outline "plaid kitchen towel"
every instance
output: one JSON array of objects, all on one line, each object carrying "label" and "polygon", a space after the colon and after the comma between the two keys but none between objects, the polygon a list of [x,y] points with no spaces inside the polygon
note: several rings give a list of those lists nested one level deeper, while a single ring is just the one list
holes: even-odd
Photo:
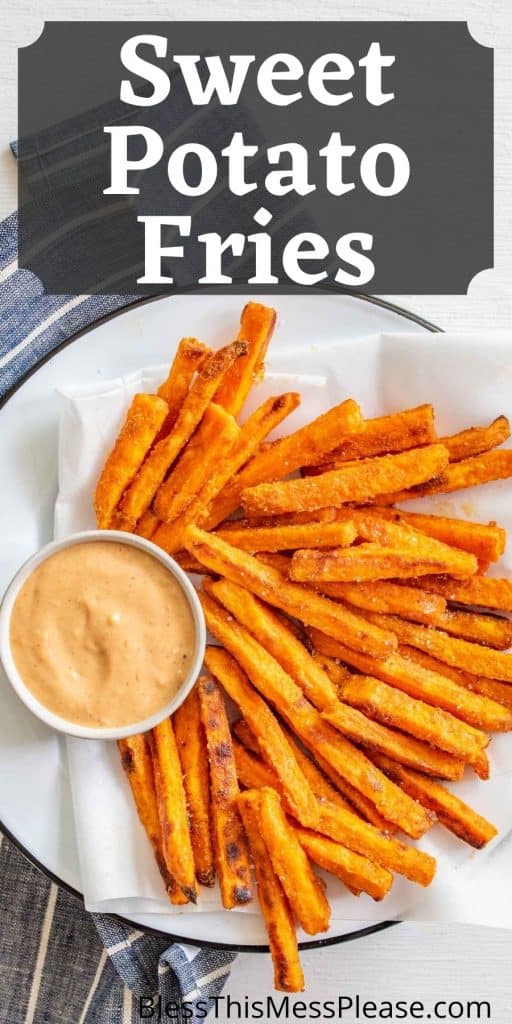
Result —
[{"label": "plaid kitchen towel", "polygon": [[[80,899],[59,887],[27,862],[7,838],[0,836],[0,1022],[11,1024],[127,1024],[141,1020],[141,999],[178,1007],[172,1019],[193,1024],[204,1017],[225,984],[234,955],[225,951],[203,950],[170,943],[163,935],[139,930],[112,917],[87,914]],[[30,272],[17,269],[17,217],[15,213],[0,225],[0,395],[6,396],[26,374],[69,337],[134,300],[132,296],[46,296],[39,281]]]}]

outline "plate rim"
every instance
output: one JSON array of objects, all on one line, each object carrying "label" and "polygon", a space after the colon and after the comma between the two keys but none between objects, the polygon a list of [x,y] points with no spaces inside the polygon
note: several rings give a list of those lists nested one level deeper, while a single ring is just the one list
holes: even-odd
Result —
[{"label": "plate rim", "polygon": [[[133,301],[107,313],[92,323],[76,331],[47,353],[25,372],[0,398],[0,412],[14,396],[39,369],[72,343],[103,324],[139,306],[175,297],[168,294],[136,297]],[[373,304],[413,323],[431,333],[443,333],[443,329],[431,321],[408,309],[378,296],[343,288],[316,286],[308,294],[316,297],[323,294],[334,294]],[[180,942],[190,946],[239,953],[269,953],[269,945],[253,944],[225,943],[182,936],[159,929],[147,927],[146,932],[168,939],[169,943]],[[83,893],[54,873],[23,845],[0,818],[0,831],[27,861],[52,882],[77,899],[84,905]],[[304,950],[318,949],[361,939],[401,924],[400,920],[385,920],[342,935],[299,942],[299,949]],[[133,920],[117,914],[109,914],[112,918],[126,925],[133,925]],[[180,290],[177,294],[185,294],[196,290],[196,288]],[[197,294],[213,294],[200,289]]]}]

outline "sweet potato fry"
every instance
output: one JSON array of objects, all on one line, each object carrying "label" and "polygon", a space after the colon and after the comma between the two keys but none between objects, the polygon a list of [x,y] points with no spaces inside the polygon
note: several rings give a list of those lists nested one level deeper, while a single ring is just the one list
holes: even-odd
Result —
[{"label": "sweet potato fry", "polygon": [[509,478],[512,474],[512,449],[497,449],[457,462],[451,463],[434,479],[429,483],[415,485],[410,488],[396,490],[391,493],[378,495],[375,500],[377,504],[388,505],[438,493],[449,493],[496,480]]},{"label": "sweet potato fry", "polygon": [[265,481],[279,480],[303,466],[317,463],[324,454],[343,441],[347,436],[357,432],[362,426],[362,419],[359,407],[352,399],[343,402],[292,434],[273,442],[269,447],[259,452],[223,490],[212,505],[206,527],[212,529],[229,516],[240,505],[243,489]]},{"label": "sweet potato fry", "polygon": [[326,551],[306,549],[295,551],[291,560],[289,573],[292,580],[315,586],[324,582],[368,582],[386,579],[417,578],[437,572],[446,572],[450,562],[437,560],[435,556],[419,554],[409,550],[383,547],[375,543],[364,543],[348,548],[336,548]]},{"label": "sweet potato fry", "polygon": [[320,584],[316,587],[327,596],[347,602],[363,610],[399,615],[421,623],[429,624],[432,620],[432,616],[441,616],[446,608],[446,601],[441,596],[422,591],[418,588],[401,585],[388,581],[372,581],[368,582],[349,583],[344,582]]},{"label": "sweet potato fry", "polygon": [[490,779],[490,763],[486,751],[482,751],[477,759],[472,764],[473,769],[478,777],[484,781]]},{"label": "sweet potato fry", "polygon": [[[402,648],[385,661],[381,661],[362,654],[351,651],[342,644],[322,634],[316,630],[309,630],[313,645],[322,653],[334,658],[338,658],[367,675],[375,676],[415,698],[445,710],[478,730],[499,731],[510,728],[510,717],[504,708],[489,700],[467,690],[446,676],[414,663],[402,654]],[[487,744],[487,738],[482,731],[482,748]]]},{"label": "sweet potato fry", "polygon": [[392,874],[386,869],[326,837],[296,825],[294,831],[303,849],[311,861],[323,869],[336,876],[354,893],[364,892],[377,901],[381,900],[390,890],[393,880]]},{"label": "sweet potato fry", "polygon": [[223,906],[228,909],[249,903],[253,896],[248,847],[236,801],[239,794],[239,788],[224,698],[216,682],[204,675],[198,682],[201,717],[206,736],[210,773],[212,816],[215,856]]},{"label": "sweet potato fry", "polygon": [[228,694],[240,710],[259,742],[264,759],[271,765],[282,786],[288,802],[298,820],[308,825],[314,823],[318,815],[317,805],[313,794],[304,776],[297,763],[292,750],[279,723],[265,702],[253,688],[237,663],[225,650],[215,647],[207,647],[205,663],[209,670],[221,683]]},{"label": "sweet potato fry", "polygon": [[229,580],[223,579],[217,582],[203,582],[203,588],[206,593],[213,595],[254,637],[279,663],[285,669],[315,707],[323,709],[337,700],[336,689],[327,676],[290,629],[277,614],[248,591]]},{"label": "sweet potato fry", "polygon": [[141,517],[138,521],[133,532],[147,539],[151,539],[159,525],[160,520],[149,508]]},{"label": "sweet potato fry", "polygon": [[367,758],[323,721],[320,715],[303,695],[300,689],[278,663],[252,636],[209,596],[200,595],[208,627],[213,636],[235,657],[254,685],[275,707],[311,751],[318,752],[367,797],[371,800],[385,818],[395,822],[408,834],[416,838],[430,826],[427,818],[417,812],[417,806],[404,799],[399,789],[386,787],[384,778],[374,776]]},{"label": "sweet potato fry", "polygon": [[[401,643],[418,648],[432,654],[441,661],[453,666],[491,679],[495,678],[508,683],[512,683],[512,655],[484,647],[478,644],[450,636],[442,631],[407,622],[396,617],[385,617],[371,613],[365,613],[383,627],[392,629]],[[496,720],[493,729],[502,721],[502,728],[510,729],[511,723],[500,718]]]},{"label": "sweet potato fry", "polygon": [[[424,625],[431,625],[443,630],[453,636],[472,641],[499,650],[507,650],[512,644],[512,621],[487,614],[448,609],[441,614],[433,614],[430,619]],[[408,615],[404,615],[408,619],[412,617]]]},{"label": "sweet potato fry", "polygon": [[[361,820],[352,809],[345,809],[341,804],[333,804],[326,800],[319,800],[319,821],[316,826],[316,830],[392,871],[396,872],[425,887],[431,883],[435,870],[435,860],[431,856],[385,834],[380,828]],[[279,781],[271,769],[234,740],[234,750],[241,784],[248,788],[268,786],[277,790],[280,794],[287,812],[292,813],[282,789]]]},{"label": "sweet potato fry", "polygon": [[144,461],[167,415],[168,409],[167,403],[163,399],[151,394],[140,393],[135,395],[128,410],[124,423],[114,445],[104,465],[96,486],[94,501],[97,525],[102,529],[109,527],[116,507]]},{"label": "sweet potato fry", "polygon": [[494,826],[439,783],[425,777],[412,770],[396,764],[381,755],[375,755],[375,759],[381,768],[415,799],[435,814],[438,821],[460,838],[474,847],[481,848],[497,835],[497,830]]},{"label": "sweet potato fry", "polygon": [[460,604],[492,609],[499,611],[512,612],[512,580],[501,578],[493,578],[480,575],[476,575],[466,580],[457,580],[450,577],[435,576],[422,579],[420,585],[423,589],[440,594],[448,600]]},{"label": "sweet potato fry", "polygon": [[[355,675],[342,686],[342,699],[353,707],[362,711],[369,717],[398,729],[407,734],[450,754],[464,762],[473,762],[478,756],[484,745],[481,733],[456,718],[448,712],[411,697],[407,694],[373,677]],[[348,715],[334,705],[331,710],[340,724]],[[327,713],[324,718],[332,720]],[[403,763],[402,756],[396,759]]]},{"label": "sweet potato fry", "polygon": [[438,476],[448,464],[448,452],[442,445],[435,444],[422,448],[409,450],[396,455],[389,455],[353,462],[333,471],[316,476],[276,483],[261,483],[254,486],[246,486],[242,495],[242,505],[247,515],[275,514],[316,509],[339,505],[349,502],[364,502],[386,493],[396,485],[406,488],[421,484]]},{"label": "sweet potato fry", "polygon": [[215,396],[215,401],[233,415],[237,417],[254,382],[263,376],[265,355],[276,323],[276,313],[274,309],[255,302],[250,302],[243,308],[237,339],[247,343],[247,353],[229,369]]},{"label": "sweet potato fry", "polygon": [[196,903],[195,868],[191,841],[188,824],[186,800],[179,757],[173,727],[170,719],[166,719],[150,732],[150,740],[160,823],[163,839],[164,856],[168,869],[189,901]]},{"label": "sweet potato fry", "polygon": [[356,435],[347,438],[341,446],[331,451],[318,467],[311,468],[314,473],[336,468],[346,462],[354,459],[371,457],[383,454],[394,453],[436,442],[436,435],[434,421],[434,411],[431,405],[426,404],[415,408],[364,421],[362,428]]},{"label": "sweet potato fry", "polygon": [[[396,830],[396,826],[382,817],[376,810],[373,804],[317,755],[315,762],[302,751],[289,732],[285,733],[299,764],[308,780],[312,789],[320,803],[326,802],[340,806],[353,813],[355,809],[360,816],[383,832],[390,833]],[[259,756],[261,752],[258,745],[244,721],[239,721],[234,728],[235,734],[246,748]],[[243,782],[246,786],[269,785],[280,790],[277,778],[267,778],[267,782],[261,781]],[[317,765],[321,766],[321,772]]]},{"label": "sweet potato fry", "polygon": [[304,931],[308,934],[314,935],[327,930],[330,920],[330,910],[323,885],[315,874],[293,828],[287,820],[282,808],[279,796],[275,790],[266,787],[252,792],[256,795],[251,798],[257,801],[259,823],[262,837],[270,857],[275,872],[279,878],[294,913]]},{"label": "sweet potato fry", "polygon": [[204,485],[218,460],[235,443],[240,430],[234,418],[220,406],[210,402],[205,411],[203,417],[197,428],[174,465],[170,473],[160,486],[156,494],[153,504],[154,511],[163,522],[168,522],[178,517],[188,506]]},{"label": "sweet potato fry", "polygon": [[167,472],[193,433],[199,423],[219,384],[232,364],[246,352],[246,346],[241,342],[235,342],[215,352],[204,361],[180,408],[176,421],[171,432],[154,447],[125,492],[120,507],[119,523],[129,530],[133,527],[150,505]]},{"label": "sweet potato fry", "polygon": [[[351,681],[346,683],[347,701],[350,707],[339,701],[323,712],[323,717],[342,733],[360,745],[384,753],[398,762],[412,767],[429,775],[450,780],[457,780],[462,777],[464,770],[464,761],[445,752],[445,747],[436,750],[425,737],[418,739],[419,728],[414,734],[404,725],[398,725],[410,735],[404,735],[380,722],[388,722],[392,725],[398,726],[397,717],[403,722],[402,716],[396,713],[393,701],[389,717],[383,712],[380,703],[375,709],[373,701],[366,700],[365,677],[353,676]],[[394,690],[393,695],[411,701],[408,697],[399,691]],[[380,688],[387,685],[375,680]],[[431,716],[434,710],[426,705]],[[356,694],[355,700],[353,696],[354,689]],[[359,687],[361,681],[361,693]]]},{"label": "sweet potato fry", "polygon": [[423,651],[416,648],[400,645],[400,652],[403,657],[431,670],[447,677],[453,681],[466,688],[482,695],[488,697],[512,711],[512,687],[508,684],[496,680],[486,679],[465,671],[449,666]]},{"label": "sweet potato fry", "polygon": [[314,754],[316,762],[335,788],[347,799],[350,805],[350,809],[381,832],[391,836],[399,830],[397,824],[386,819],[377,810],[374,803],[352,784],[315,750]]},{"label": "sweet potato fry", "polygon": [[175,560],[185,572],[198,575],[213,575],[213,573],[197,560],[190,555],[185,549],[181,549],[174,554],[174,558]]},{"label": "sweet potato fry", "polygon": [[245,748],[259,757],[261,757],[261,749],[257,739],[244,718],[239,718],[231,727],[232,736],[236,737]]},{"label": "sweet potato fry", "polygon": [[209,504],[229,480],[256,450],[262,438],[287,417],[299,405],[300,397],[297,393],[286,393],[269,399],[250,416],[240,429],[236,440],[227,453],[212,466],[208,477],[200,491],[178,519],[170,524],[162,524],[154,538],[155,542],[172,554],[179,550],[186,526],[190,523],[200,523],[208,518]]},{"label": "sweet potato fry", "polygon": [[431,558],[450,565],[450,575],[465,577],[477,572],[478,562],[474,555],[456,548],[429,536],[405,522],[397,523],[370,510],[353,510],[353,514],[339,510],[337,517],[349,515],[359,534],[363,539],[386,547],[410,553],[422,561]]},{"label": "sweet potato fry", "polygon": [[297,525],[254,528],[238,527],[237,521],[224,528],[217,530],[217,535],[240,549],[254,553],[261,551],[269,552],[293,550],[297,548],[328,548],[349,546],[356,539],[356,529],[348,520],[326,524],[316,523]]},{"label": "sweet potato fry", "polygon": [[185,532],[184,545],[190,553],[209,568],[246,588],[265,601],[309,625],[315,625],[326,633],[344,637],[344,643],[355,645],[359,649],[372,651],[376,657],[385,657],[394,649],[396,642],[394,635],[376,629],[359,616],[349,613],[334,602],[285,579],[280,573],[249,554],[240,551],[224,541],[193,526],[189,526]]},{"label": "sweet potato fry", "polygon": [[270,950],[274,967],[274,987],[279,991],[296,992],[304,990],[304,979],[299,957],[297,940],[294,923],[290,907],[282,886],[275,872],[265,844],[261,835],[259,816],[259,796],[255,797],[253,791],[239,795],[237,802],[239,810],[251,850],[256,878],[258,900],[268,933]]},{"label": "sweet potato fry", "polygon": [[166,401],[169,407],[168,424],[169,430],[176,419],[190,386],[194,374],[204,362],[207,356],[211,355],[211,350],[195,338],[181,338],[167,377],[158,388],[158,395]]},{"label": "sweet potato fry", "polygon": [[215,871],[210,824],[210,802],[208,757],[205,732],[202,723],[198,688],[196,686],[175,713],[173,719],[176,740],[181,764],[189,817],[189,824],[197,881],[206,886],[213,886],[215,877]]},{"label": "sweet potato fry", "polygon": [[472,427],[450,436],[439,438],[440,442],[448,449],[450,456],[450,462],[455,462],[484,453],[500,445],[510,437],[510,426],[507,417],[501,415],[486,427]]},{"label": "sweet potato fry", "polygon": [[497,561],[504,552],[506,543],[506,531],[494,523],[485,524],[437,515],[431,515],[420,513],[406,513],[401,510],[380,508],[379,515],[399,524],[405,523],[426,534],[450,546],[464,550],[474,555],[479,559],[491,562]]},{"label": "sweet potato fry", "polygon": [[187,897],[177,885],[167,867],[164,855],[151,753],[146,735],[138,734],[118,741],[121,762],[130,786],[140,820],[152,845],[155,858],[171,902],[180,905],[187,903]]}]

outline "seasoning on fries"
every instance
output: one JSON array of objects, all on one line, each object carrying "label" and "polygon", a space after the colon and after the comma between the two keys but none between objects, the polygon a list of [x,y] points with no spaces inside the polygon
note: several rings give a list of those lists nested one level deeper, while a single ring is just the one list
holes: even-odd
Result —
[{"label": "seasoning on fries", "polygon": [[[399,829],[413,841],[442,826],[477,849],[494,839],[497,828],[458,796],[457,785],[467,767],[476,788],[492,775],[492,733],[512,730],[512,583],[496,565],[505,551],[506,535],[500,524],[394,507],[396,502],[461,490],[512,476],[512,450],[499,447],[511,437],[507,416],[449,434],[439,433],[431,403],[366,419],[354,396],[340,396],[336,406],[290,433],[284,422],[301,402],[297,391],[267,398],[250,416],[240,415],[253,383],[261,378],[276,319],[275,310],[252,301],[244,307],[235,340],[215,352],[193,338],[182,338],[167,376],[154,395],[136,395],[98,481],[94,501],[98,525],[134,531],[174,555],[184,570],[202,578],[201,600],[208,628],[219,645],[207,647],[205,662],[208,671],[174,715],[147,734],[118,742],[121,760],[171,903],[201,902],[201,887],[219,878],[223,906],[229,909],[252,899],[254,873],[259,904],[268,932],[276,989],[296,993],[304,988],[294,918],[309,935],[325,932],[331,919],[328,897],[313,864],[343,883],[350,893],[384,900],[396,873],[423,887],[433,883],[436,858],[394,835]],[[224,694],[242,717],[229,725]],[[268,443],[267,438],[278,426],[282,436]]]}]

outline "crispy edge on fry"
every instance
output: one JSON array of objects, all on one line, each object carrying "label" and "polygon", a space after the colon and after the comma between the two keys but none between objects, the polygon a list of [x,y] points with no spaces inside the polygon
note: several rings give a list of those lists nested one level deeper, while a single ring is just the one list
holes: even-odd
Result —
[{"label": "crispy edge on fry", "polygon": [[195,882],[195,870],[192,847],[188,824],[186,800],[179,757],[173,727],[170,719],[166,719],[149,733],[158,806],[165,861],[170,872],[188,900],[195,903],[197,898]]},{"label": "crispy edge on fry", "polygon": [[140,820],[152,845],[156,862],[171,902],[178,905],[182,905],[188,902],[187,897],[177,885],[167,866],[164,855],[151,753],[147,736],[143,734],[137,734],[118,741],[121,763],[129,783]]},{"label": "crispy edge on fry", "polygon": [[177,416],[188,391],[194,374],[204,362],[207,356],[211,355],[211,350],[195,338],[187,337],[181,339],[179,343],[167,377],[158,388],[158,395],[167,402],[169,409],[167,426],[170,429]]},{"label": "crispy edge on fry", "polygon": [[402,615],[414,621],[428,624],[434,615],[442,615],[446,608],[446,600],[442,597],[417,588],[398,584],[393,581],[379,581],[318,584],[318,589],[328,597],[345,601],[363,610]]},{"label": "crispy edge on fry", "polygon": [[412,513],[394,509],[380,508],[379,515],[399,524],[406,523],[429,536],[450,545],[475,555],[478,559],[493,562],[498,560],[504,552],[506,544],[506,531],[494,523],[485,524],[437,515],[421,513]]},{"label": "crispy edge on fry", "polygon": [[197,880],[202,885],[213,886],[215,878],[215,871],[210,822],[209,766],[205,732],[202,722],[198,689],[196,685],[173,716],[175,735],[181,764],[189,816],[189,825]]},{"label": "crispy edge on fry", "polygon": [[203,590],[217,599],[254,637],[282,665],[316,708],[325,708],[338,699],[336,689],[329,678],[279,616],[251,593],[226,578],[215,582],[203,581]]},{"label": "crispy edge on fry", "polygon": [[246,514],[275,514],[324,508],[350,502],[367,501],[398,487],[407,488],[419,485],[438,476],[448,464],[448,452],[442,445],[434,444],[421,448],[411,449],[402,453],[353,462],[340,468],[318,476],[296,479],[278,483],[263,483],[243,488],[242,504]]},{"label": "crispy edge on fry", "polygon": [[343,636],[346,643],[351,644],[362,650],[370,650],[378,657],[385,657],[397,646],[394,634],[375,629],[360,616],[349,613],[334,602],[297,584],[286,580],[279,572],[248,553],[240,551],[221,539],[190,525],[185,532],[184,545],[191,555],[220,575],[228,578],[241,585],[272,605],[309,625],[314,625],[333,636]]},{"label": "crispy edge on fry", "polygon": [[313,935],[328,930],[330,919],[330,909],[325,892],[324,886],[315,874],[291,824],[286,819],[278,793],[271,788],[265,787],[257,791],[260,829],[274,869],[282,885],[294,913],[305,933]]},{"label": "crispy edge on fry", "polygon": [[[372,763],[356,748],[328,725],[277,661],[237,622],[210,595],[200,595],[208,627],[217,640],[236,658],[255,686],[277,709],[311,751],[318,752],[367,797],[372,801],[383,816],[399,825],[405,832],[416,839],[430,827],[428,817],[396,787],[386,785],[387,781],[381,773],[375,774]],[[309,825],[309,821],[302,818],[301,823]]]},{"label": "crispy edge on fry", "polygon": [[125,492],[119,507],[120,523],[127,529],[131,529],[150,505],[167,472],[191,436],[201,419],[218,385],[233,362],[244,354],[246,346],[241,342],[235,342],[213,353],[205,359],[181,406],[175,423],[170,433],[159,441],[152,450]]},{"label": "crispy edge on fry", "polygon": [[457,580],[447,576],[435,576],[422,579],[420,583],[421,587],[429,591],[440,594],[450,601],[460,604],[492,609],[497,611],[512,612],[512,580],[504,578],[494,578],[481,575],[475,575],[466,580]]},{"label": "crispy edge on fry", "polygon": [[216,531],[216,535],[239,548],[253,553],[261,551],[269,552],[284,551],[300,548],[315,548],[348,547],[356,538],[356,528],[348,521],[321,524],[317,523],[272,527],[248,528],[243,526],[237,529],[237,520],[227,529],[221,528]]},{"label": "crispy edge on fry", "polygon": [[259,797],[254,795],[255,791],[246,791],[237,798],[237,803],[251,851],[256,879],[258,900],[268,934],[270,950],[274,967],[274,986],[278,991],[295,992],[304,991],[304,978],[300,962],[294,922],[288,901],[280,881],[275,872],[265,844],[262,838],[258,813]]},{"label": "crispy edge on fry", "polygon": [[97,525],[101,529],[109,527],[116,507],[144,461],[167,415],[168,409],[167,403],[163,399],[151,394],[139,393],[132,400],[123,425],[112,449],[106,460],[96,486],[94,500]]},{"label": "crispy edge on fry", "polygon": [[407,693],[412,697],[443,709],[478,730],[486,729],[494,732],[497,726],[503,729],[510,720],[510,716],[503,707],[466,689],[445,675],[420,665],[402,654],[402,647],[384,662],[352,651],[342,644],[316,630],[309,630],[313,646],[323,654],[342,661],[366,675],[374,676]]},{"label": "crispy edge on fry", "polygon": [[279,480],[302,466],[315,463],[328,451],[344,440],[346,436],[356,432],[361,428],[363,422],[359,406],[353,400],[348,399],[286,437],[279,439],[257,454],[234,478],[221,492],[212,504],[207,525],[210,530],[225,519],[240,505],[243,489],[264,481]]},{"label": "crispy edge on fry", "polygon": [[497,835],[497,828],[439,783],[425,777],[412,770],[399,765],[380,755],[375,755],[375,759],[379,766],[415,799],[435,814],[438,821],[455,834],[473,847],[482,848]]},{"label": "crispy edge on fry", "polygon": [[336,468],[349,460],[372,457],[383,454],[395,453],[435,442],[436,438],[433,406],[425,404],[411,409],[364,421],[361,431],[352,437],[347,437],[343,444],[329,453],[327,457],[314,470],[320,472]]},{"label": "crispy edge on fry", "polygon": [[215,400],[234,416],[237,417],[254,382],[263,375],[265,355],[273,333],[276,321],[276,310],[256,302],[248,302],[242,312],[237,339],[247,342],[247,352],[227,373],[216,393]]},{"label": "crispy edge on fry", "polygon": [[406,489],[400,489],[387,494],[381,494],[376,497],[377,504],[388,505],[438,493],[448,493],[483,484],[494,480],[505,479],[512,476],[512,449],[496,449],[455,463],[451,463],[434,479],[428,483],[419,484]]},{"label": "crispy edge on fry", "polygon": [[207,407],[199,424],[166,478],[158,489],[153,504],[154,511],[162,522],[169,522],[177,518],[188,506],[204,485],[217,462],[236,441],[240,430],[234,418],[220,406],[212,402]]},{"label": "crispy edge on fry", "polygon": [[246,904],[252,900],[253,896],[248,847],[236,802],[239,792],[238,780],[225,704],[220,688],[212,678],[201,676],[198,684],[202,724],[205,730],[210,770],[211,802],[215,856],[223,906],[227,909]]},{"label": "crispy edge on fry", "polygon": [[[357,689],[362,676],[353,676],[353,683],[346,683],[348,693],[347,702],[350,707],[340,701],[322,713],[323,717],[345,735],[354,741],[369,749],[374,749],[401,763],[433,776],[451,780],[460,780],[464,771],[464,761],[430,745],[429,741],[417,738],[417,733],[411,736],[411,730],[398,725],[391,714],[389,724],[402,729],[402,733],[387,727],[388,719],[385,712],[378,715],[374,713],[373,704],[369,706],[365,702],[364,681],[361,696]],[[357,693],[357,703],[351,699],[350,686],[355,686]],[[405,697],[400,691],[393,691]],[[410,735],[403,735],[404,731]]]},{"label": "crispy edge on fry", "polygon": [[449,450],[450,462],[455,462],[484,453],[500,445],[510,437],[510,425],[506,416],[501,415],[486,427],[471,427],[453,435],[440,438],[440,442]]},{"label": "crispy edge on fry", "polygon": [[[451,546],[435,538],[431,537],[407,523],[397,523],[369,509],[359,510],[354,509],[351,517],[360,536],[366,540],[387,547],[405,551],[415,555],[420,560],[432,558],[451,565],[450,573],[455,576],[469,576],[477,571],[478,563],[475,555]],[[341,515],[347,516],[347,512],[340,511],[337,515],[338,520]]]},{"label": "crispy edge on fry", "polygon": [[335,548],[328,550],[301,549],[294,552],[290,563],[289,574],[292,580],[308,584],[314,587],[325,582],[369,582],[387,579],[416,578],[434,573],[450,571],[450,562],[446,560],[438,560],[435,556],[416,553],[406,549],[388,548],[372,542],[359,544],[348,548]]},{"label": "crispy edge on fry", "polygon": [[[371,676],[354,675],[341,686],[342,698],[350,705],[360,710],[370,718],[375,718],[380,722],[391,726],[432,746],[451,754],[462,761],[472,763],[488,743],[488,738],[481,732],[468,725],[444,710],[412,697],[407,693]],[[337,718],[342,719],[341,712]]]},{"label": "crispy edge on fry", "polygon": [[[262,698],[249,683],[247,677],[232,656],[225,649],[209,646],[206,651],[205,662],[208,669],[221,683],[228,694],[240,710],[260,744],[262,753],[265,759],[272,767],[282,786],[289,804],[298,820],[308,825],[315,823],[318,813],[314,796],[304,775],[299,767],[289,744],[281,727],[270,709]],[[212,624],[212,613],[209,620]],[[212,605],[216,603],[208,599]]]},{"label": "crispy edge on fry", "polygon": [[294,831],[302,847],[307,855],[316,865],[339,878],[356,896],[363,891],[377,901],[382,900],[392,887],[393,879],[391,872],[360,854],[354,852],[329,838],[296,825]]}]

